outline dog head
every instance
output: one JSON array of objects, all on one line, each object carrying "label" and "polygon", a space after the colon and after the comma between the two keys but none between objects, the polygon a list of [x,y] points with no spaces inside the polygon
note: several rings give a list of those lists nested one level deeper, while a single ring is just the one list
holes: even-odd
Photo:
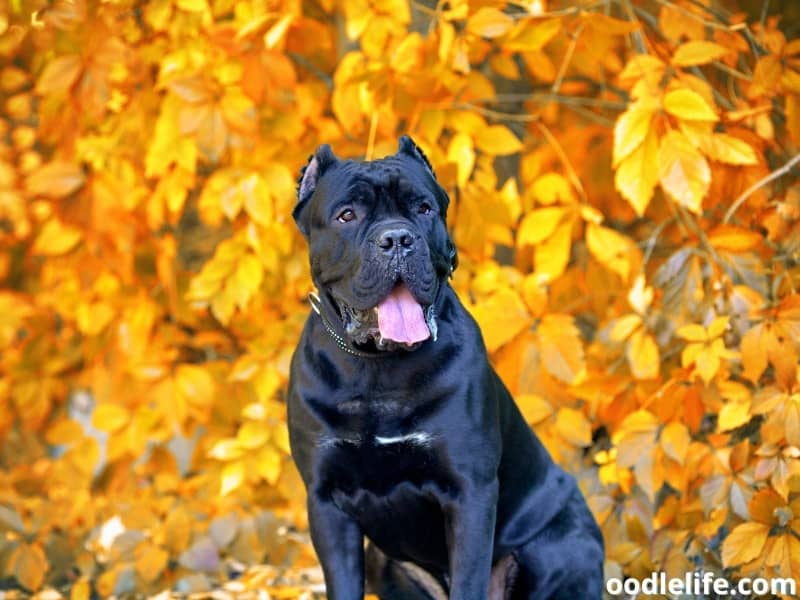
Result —
[{"label": "dog head", "polygon": [[298,200],[293,213],[296,222],[309,244],[312,277],[325,303],[332,306],[351,342],[366,350],[412,349],[430,337],[436,338],[435,302],[457,262],[455,248],[447,234],[446,215],[449,198],[437,181],[430,163],[410,137],[402,136],[397,153],[379,160],[363,162],[338,159],[328,145],[320,146],[302,171],[298,186]]}]

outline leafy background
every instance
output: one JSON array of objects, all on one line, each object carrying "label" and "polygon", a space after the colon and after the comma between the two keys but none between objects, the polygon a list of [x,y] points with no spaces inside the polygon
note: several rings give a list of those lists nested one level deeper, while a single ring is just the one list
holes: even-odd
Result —
[{"label": "leafy background", "polygon": [[305,317],[310,286],[305,247],[290,218],[297,172],[317,143],[330,142],[340,156],[373,158],[394,152],[398,133],[409,132],[427,153],[454,202],[450,221],[462,262],[452,282],[481,325],[494,363],[534,428],[560,463],[576,474],[607,539],[607,575],[644,577],[656,569],[677,577],[700,566],[731,578],[752,574],[799,577],[800,561],[800,386],[798,382],[800,251],[800,6],[795,2],[601,0],[596,2],[375,0],[0,0],[0,586],[6,599],[37,592],[41,598],[192,594],[214,589],[215,597],[312,597],[322,592],[321,577],[306,535],[303,489],[288,455],[284,397],[289,359]]}]

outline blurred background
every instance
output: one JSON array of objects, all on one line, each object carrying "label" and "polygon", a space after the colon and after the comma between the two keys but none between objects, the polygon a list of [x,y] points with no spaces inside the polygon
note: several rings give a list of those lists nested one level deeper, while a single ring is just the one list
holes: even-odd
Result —
[{"label": "blurred background", "polygon": [[308,254],[291,218],[297,174],[318,144],[329,143],[340,157],[372,160],[395,152],[399,134],[409,133],[427,154],[451,199],[449,221],[461,262],[452,283],[480,324],[495,366],[554,458],[577,476],[606,537],[608,576],[643,578],[656,570],[679,578],[701,567],[723,576],[797,576],[800,568],[800,394],[797,354],[800,335],[800,156],[800,3],[792,1],[676,0],[522,1],[410,0],[0,0],[0,598],[97,598],[113,596],[323,598],[322,578],[307,538],[304,491],[289,456],[284,399],[289,360],[308,310]]}]

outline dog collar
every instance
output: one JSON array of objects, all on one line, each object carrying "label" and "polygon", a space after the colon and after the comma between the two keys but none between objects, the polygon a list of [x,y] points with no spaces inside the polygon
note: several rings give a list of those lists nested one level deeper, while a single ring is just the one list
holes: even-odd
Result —
[{"label": "dog collar", "polygon": [[308,299],[313,311],[320,317],[323,325],[328,333],[342,350],[352,355],[363,358],[380,358],[394,354],[393,352],[375,353],[368,353],[357,350],[351,347],[344,338],[335,331],[332,325],[323,312],[322,301],[319,295],[314,290],[308,293]]}]

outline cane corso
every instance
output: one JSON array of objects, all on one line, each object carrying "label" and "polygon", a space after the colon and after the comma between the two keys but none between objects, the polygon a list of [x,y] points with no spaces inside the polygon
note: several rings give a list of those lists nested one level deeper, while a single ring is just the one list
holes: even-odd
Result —
[{"label": "cane corso", "polygon": [[458,261],[446,228],[447,194],[438,183],[428,159],[409,137],[403,136],[396,154],[369,163],[338,159],[327,144],[320,146],[301,173],[293,216],[310,247],[311,274],[318,292],[292,361],[288,401],[288,418],[292,453],[306,486],[311,539],[323,568],[328,597],[333,600],[361,600],[366,590],[384,599],[535,599],[592,600],[602,598],[603,537],[573,478],[556,465],[526,423],[506,388],[490,365],[479,329],[447,282]]}]

